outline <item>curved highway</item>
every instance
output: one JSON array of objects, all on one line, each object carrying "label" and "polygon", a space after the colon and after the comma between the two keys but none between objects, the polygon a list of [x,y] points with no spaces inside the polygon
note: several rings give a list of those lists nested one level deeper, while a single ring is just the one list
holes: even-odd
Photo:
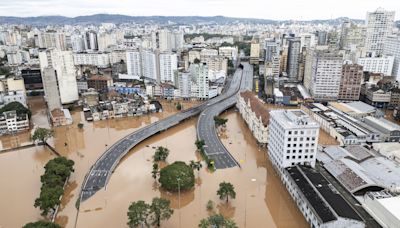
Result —
[{"label": "curved highway", "polygon": [[89,198],[102,188],[105,187],[113,171],[119,162],[131,149],[144,140],[152,136],[153,135],[170,128],[189,118],[197,115],[209,106],[222,101],[230,97],[236,93],[238,84],[240,86],[240,79],[236,79],[237,73],[234,74],[236,75],[232,81],[227,83],[227,89],[223,94],[200,105],[183,111],[179,113],[156,122],[140,129],[119,140],[104,152],[91,168],[90,171],[86,175],[82,187],[80,200],[83,201]]},{"label": "curved highway", "polygon": [[225,147],[219,138],[216,130],[214,121],[214,117],[219,115],[224,111],[236,104],[237,99],[236,95],[239,90],[252,90],[253,84],[253,70],[252,66],[247,63],[242,63],[243,67],[243,70],[237,70],[231,83],[230,91],[225,94],[228,98],[218,103],[219,104],[209,105],[200,115],[197,125],[197,136],[199,140],[203,140],[205,144],[204,149],[205,154],[211,159],[213,159],[215,168],[218,169],[228,168],[236,166],[240,166],[239,164],[233,157]]}]

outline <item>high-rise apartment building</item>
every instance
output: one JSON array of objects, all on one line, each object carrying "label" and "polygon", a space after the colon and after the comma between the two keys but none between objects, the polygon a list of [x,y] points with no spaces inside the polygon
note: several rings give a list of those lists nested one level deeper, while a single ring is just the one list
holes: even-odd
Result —
[{"label": "high-rise apartment building", "polygon": [[279,54],[279,45],[275,39],[276,38],[272,38],[265,41],[265,54],[264,58],[265,62],[271,62],[274,56],[278,54]]},{"label": "high-rise apartment building", "polygon": [[366,40],[365,47],[367,52],[378,56],[383,53],[385,41],[387,36],[390,35],[391,30],[393,26],[394,21],[395,13],[394,11],[387,11],[379,7],[376,11],[367,13],[366,23],[367,27],[366,32]]},{"label": "high-rise apartment building", "polygon": [[[44,51],[39,53],[40,66],[43,73],[45,68],[49,67],[53,68],[56,72],[59,91],[61,102],[63,104],[69,104],[79,100],[78,91],[76,77],[76,70],[74,64],[72,51],[62,51],[55,49]],[[45,84],[45,81],[42,82]],[[42,78],[45,79],[45,77]]]},{"label": "high-rise apartment building", "polygon": [[374,73],[382,73],[386,76],[391,76],[394,62],[394,57],[392,56],[383,56],[381,57],[371,57],[359,58],[357,62],[358,64],[363,66],[365,72],[366,71]]},{"label": "high-rise apartment building", "polygon": [[141,60],[142,76],[146,78],[154,79],[155,80],[160,81],[158,67],[158,58],[157,54],[149,50],[144,50],[140,52],[141,56]]},{"label": "high-rise apartment building", "polygon": [[52,48],[56,48],[60,50],[67,50],[67,47],[66,38],[65,34],[56,32],[43,32],[38,35],[38,45],[40,48],[44,48],[48,49]]},{"label": "high-rise apartment building", "polygon": [[360,26],[356,25],[349,21],[347,21],[342,24],[341,31],[340,41],[339,43],[340,49],[350,50],[355,49],[355,48],[364,46],[365,42],[365,28]]},{"label": "high-rise apartment building", "polygon": [[278,170],[282,173],[284,168],[297,165],[309,165],[315,167],[318,140],[319,134],[319,124],[314,121],[302,110],[274,110],[270,112],[269,131],[268,140],[269,138],[268,149],[269,158]]},{"label": "high-rise apartment building", "polygon": [[141,69],[141,59],[140,52],[135,50],[130,50],[126,52],[126,57],[127,71],[128,75],[138,76],[142,76]]},{"label": "high-rise apartment building", "polygon": [[363,76],[363,66],[356,64],[345,64],[342,68],[342,77],[340,82],[340,86],[338,99],[341,100],[351,100],[355,101],[359,100],[362,80]]},{"label": "high-rise apartment building", "polygon": [[208,99],[209,97],[209,86],[208,71],[208,67],[205,63],[202,63],[198,64],[192,64],[190,67],[190,71],[193,83],[192,82],[191,89],[191,97],[195,97],[201,99]]},{"label": "high-rise apartment building", "polygon": [[85,35],[85,46],[86,50],[97,51],[98,49],[98,44],[97,33],[94,31],[87,31]]},{"label": "high-rise apartment building", "polygon": [[397,79],[395,80],[400,81],[400,37],[399,35],[395,36],[396,35],[390,35],[392,36],[388,36],[385,42],[384,53],[385,55],[394,57],[392,72],[391,76],[397,77],[395,78]]},{"label": "high-rise apartment building", "polygon": [[160,53],[159,57],[160,77],[161,82],[169,82],[174,83],[175,81],[175,74],[177,71],[177,55],[174,53]]},{"label": "high-rise apartment building", "polygon": [[49,111],[53,111],[54,109],[58,109],[62,108],[61,100],[59,90],[57,75],[57,73],[55,69],[51,67],[45,67],[42,71],[42,76],[43,86],[45,93],[45,98],[47,105]]},{"label": "high-rise apartment building", "polygon": [[304,85],[315,99],[323,101],[337,100],[339,92],[341,78],[342,76],[342,65],[343,59],[342,55],[334,51],[324,50],[323,51],[317,50],[310,50],[307,54],[305,67],[304,80]]},{"label": "high-rise apartment building", "polygon": [[290,81],[297,81],[298,79],[299,62],[300,58],[300,52],[301,42],[299,38],[292,38],[288,39],[288,46],[287,65],[286,70],[288,77]]},{"label": "high-rise apartment building", "polygon": [[258,42],[254,41],[252,41],[250,49],[250,64],[257,64],[259,63],[260,55],[260,44]]},{"label": "high-rise apartment building", "polygon": [[178,74],[179,80],[179,84],[178,88],[179,88],[180,97],[184,99],[189,99],[191,96],[191,90],[192,80],[190,72],[181,72]]}]

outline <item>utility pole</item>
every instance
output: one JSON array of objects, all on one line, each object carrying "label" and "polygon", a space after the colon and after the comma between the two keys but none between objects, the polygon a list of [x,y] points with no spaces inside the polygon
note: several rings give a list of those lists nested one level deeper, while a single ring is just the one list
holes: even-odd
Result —
[{"label": "utility pole", "polygon": [[179,217],[179,227],[181,227],[181,217],[180,202],[180,177],[177,178],[178,186],[178,201]]}]

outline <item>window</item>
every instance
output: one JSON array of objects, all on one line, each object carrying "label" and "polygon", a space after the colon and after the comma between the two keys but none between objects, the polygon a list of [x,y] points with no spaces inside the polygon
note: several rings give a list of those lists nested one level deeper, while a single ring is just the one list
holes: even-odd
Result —
[{"label": "window", "polygon": [[299,159],[303,158],[301,157],[303,156],[298,156]]},{"label": "window", "polygon": [[289,159],[290,157],[291,156],[286,156],[286,159]]},{"label": "window", "polygon": [[310,155],[310,158],[313,158],[313,155]]},{"label": "window", "polygon": [[291,138],[288,138],[288,141],[291,141]]},{"label": "window", "polygon": [[299,153],[302,153],[302,150],[300,148]]},{"label": "window", "polygon": [[292,133],[292,131],[289,131],[289,135],[293,134]]},{"label": "window", "polygon": [[295,159],[295,156],[292,156],[292,159]]},{"label": "window", "polygon": [[297,141],[297,138],[294,138],[294,141]]},{"label": "window", "polygon": [[291,144],[287,144],[287,147],[290,148],[291,146]]},{"label": "window", "polygon": [[294,134],[297,135],[298,133],[298,131],[294,131]]},{"label": "window", "polygon": [[309,158],[308,157],[308,155],[305,155],[305,159]]}]

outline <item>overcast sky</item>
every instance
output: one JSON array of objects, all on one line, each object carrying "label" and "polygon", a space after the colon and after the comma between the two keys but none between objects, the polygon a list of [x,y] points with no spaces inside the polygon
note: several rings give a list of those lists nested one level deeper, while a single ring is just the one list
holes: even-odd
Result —
[{"label": "overcast sky", "polygon": [[71,17],[101,13],[118,14],[137,16],[161,15],[166,16],[211,16],[220,15],[232,17],[245,17],[282,20],[287,19],[303,20],[316,19],[325,19],[341,17],[347,17],[360,19],[364,19],[367,11],[372,11],[379,7],[396,11],[396,19],[400,19],[400,0],[0,0],[0,16],[20,16],[25,17],[30,16],[59,15]]}]

